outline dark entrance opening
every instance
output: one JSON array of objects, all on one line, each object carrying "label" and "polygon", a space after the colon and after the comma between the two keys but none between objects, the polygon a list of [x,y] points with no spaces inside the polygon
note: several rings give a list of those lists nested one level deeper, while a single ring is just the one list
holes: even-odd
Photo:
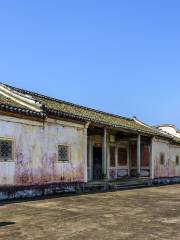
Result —
[{"label": "dark entrance opening", "polygon": [[102,179],[102,147],[94,147],[93,150],[93,179],[96,180]]}]

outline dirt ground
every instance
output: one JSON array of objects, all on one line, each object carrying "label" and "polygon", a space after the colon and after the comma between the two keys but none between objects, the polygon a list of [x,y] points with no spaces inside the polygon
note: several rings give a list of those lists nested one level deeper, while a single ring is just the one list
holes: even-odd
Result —
[{"label": "dirt ground", "polygon": [[180,185],[131,190],[105,193],[90,194],[86,195],[58,197],[33,201],[5,203],[0,205],[0,239],[7,240],[28,240],[32,239],[55,240],[91,240],[121,239],[146,240],[156,239],[169,240],[180,240]]}]

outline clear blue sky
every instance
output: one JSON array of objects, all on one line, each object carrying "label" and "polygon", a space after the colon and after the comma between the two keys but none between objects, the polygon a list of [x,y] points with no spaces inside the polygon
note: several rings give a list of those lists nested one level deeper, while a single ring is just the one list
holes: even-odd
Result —
[{"label": "clear blue sky", "polygon": [[175,0],[69,0],[0,0],[0,81],[19,87],[39,92],[65,100],[125,116],[136,116],[149,124],[168,123],[176,124],[180,129],[180,7],[180,1]]}]

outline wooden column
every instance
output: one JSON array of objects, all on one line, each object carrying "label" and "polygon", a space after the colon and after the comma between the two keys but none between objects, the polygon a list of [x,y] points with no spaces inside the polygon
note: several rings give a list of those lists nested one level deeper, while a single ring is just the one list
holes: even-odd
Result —
[{"label": "wooden column", "polygon": [[137,174],[140,175],[141,171],[141,137],[142,136],[138,135],[137,142]]},{"label": "wooden column", "polygon": [[127,157],[128,167],[128,175],[130,178],[131,174],[131,165],[130,152],[131,148],[130,150],[130,141],[128,144],[128,148],[127,151],[128,149],[127,155],[128,153]]},{"label": "wooden column", "polygon": [[84,152],[83,150],[84,155],[83,153],[84,157],[84,182],[87,182],[88,180],[87,173],[88,169],[87,162],[87,150],[88,152],[87,145],[87,130],[89,126],[90,122],[87,122],[84,127],[84,138],[83,136],[84,140],[83,146]]},{"label": "wooden column", "polygon": [[88,149],[89,153],[89,164],[90,178],[89,180],[92,180],[93,178],[93,168],[92,159],[93,161],[92,156],[92,141],[90,136],[89,141],[89,151]]},{"label": "wooden column", "polygon": [[103,143],[103,172],[107,177],[107,130],[108,129],[104,128]]}]

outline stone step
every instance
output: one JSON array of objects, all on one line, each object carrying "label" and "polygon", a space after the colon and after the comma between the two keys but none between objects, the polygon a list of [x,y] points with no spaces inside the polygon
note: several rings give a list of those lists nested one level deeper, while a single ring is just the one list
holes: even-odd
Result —
[{"label": "stone step", "polygon": [[145,184],[131,184],[133,185],[130,184],[128,185],[118,185],[110,186],[110,190],[123,190],[128,189],[139,188],[143,188],[148,186]]},{"label": "stone step", "polygon": [[84,191],[87,192],[93,192],[113,190],[129,189],[136,188],[147,187],[149,185],[148,182],[141,179],[136,179],[138,180],[124,181],[120,182],[122,181],[107,182],[103,181],[97,182],[89,182],[84,185]]}]

